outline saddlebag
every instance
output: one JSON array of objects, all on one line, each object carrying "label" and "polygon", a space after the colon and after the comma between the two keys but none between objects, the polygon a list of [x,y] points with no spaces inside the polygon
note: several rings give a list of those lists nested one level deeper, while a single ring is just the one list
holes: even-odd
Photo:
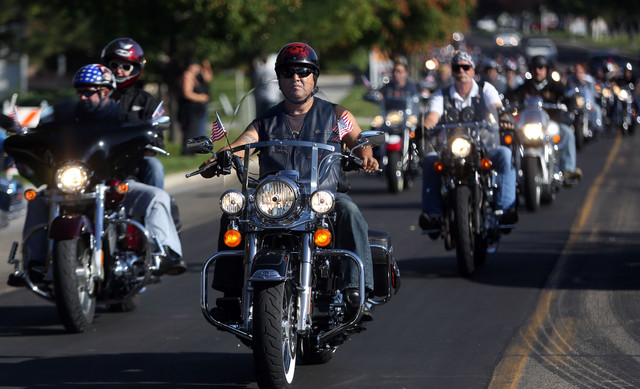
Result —
[{"label": "saddlebag", "polygon": [[370,229],[368,232],[368,237],[371,248],[374,282],[374,295],[377,297],[388,297],[389,291],[394,290],[397,294],[400,284],[399,270],[395,261],[392,256],[392,250],[391,237],[389,233],[384,231]]}]

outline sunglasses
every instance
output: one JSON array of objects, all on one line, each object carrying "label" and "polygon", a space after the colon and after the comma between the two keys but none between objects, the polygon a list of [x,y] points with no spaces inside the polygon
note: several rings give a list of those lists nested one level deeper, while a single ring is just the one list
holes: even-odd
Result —
[{"label": "sunglasses", "polygon": [[471,65],[465,64],[456,64],[452,65],[452,70],[455,72],[457,72],[461,70],[462,68],[464,71],[468,71],[471,67]]},{"label": "sunglasses", "polygon": [[307,77],[313,73],[313,70],[312,70],[308,68],[304,67],[302,68],[287,68],[280,71],[280,76],[286,78],[293,78],[294,74],[298,75],[299,78],[303,78]]},{"label": "sunglasses", "polygon": [[547,67],[544,65],[536,65],[537,70],[538,69],[542,69]]},{"label": "sunglasses", "polygon": [[89,98],[90,97],[96,93],[97,93],[101,90],[97,89],[87,89],[89,90],[77,91],[77,95],[81,97]]},{"label": "sunglasses", "polygon": [[112,62],[109,62],[109,68],[113,71],[114,71],[120,68],[127,72],[133,70],[134,66],[134,65],[127,63],[119,63],[114,61],[110,61]]}]

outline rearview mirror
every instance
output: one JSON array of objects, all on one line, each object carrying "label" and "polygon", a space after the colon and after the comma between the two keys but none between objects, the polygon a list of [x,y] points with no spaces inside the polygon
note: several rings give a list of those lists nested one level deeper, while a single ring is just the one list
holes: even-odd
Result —
[{"label": "rearview mirror", "polygon": [[366,131],[362,131],[359,135],[357,140],[358,144],[362,146],[366,145],[374,147],[383,144],[386,140],[385,132],[372,130],[368,130]]},{"label": "rearview mirror", "polygon": [[194,138],[188,139],[186,144],[187,150],[194,153],[203,154],[207,154],[212,152],[213,148],[213,141],[209,138],[205,136],[199,136]]},{"label": "rearview mirror", "polygon": [[149,121],[151,125],[158,129],[163,130],[165,130],[169,128],[170,124],[170,120],[169,116],[165,116],[163,115]]}]

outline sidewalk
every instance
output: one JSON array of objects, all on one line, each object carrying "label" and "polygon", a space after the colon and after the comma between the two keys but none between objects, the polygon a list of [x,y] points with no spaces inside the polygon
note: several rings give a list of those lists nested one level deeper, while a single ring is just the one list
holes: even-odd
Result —
[{"label": "sidewalk", "polygon": [[[11,248],[14,241],[21,243],[21,236],[25,218],[24,215],[12,220],[11,220],[8,226],[0,230],[0,294],[17,289],[7,285],[8,276],[14,271],[14,266],[7,263]],[[194,187],[198,187],[206,185],[212,185],[212,182],[201,177],[194,177],[187,179],[184,172],[171,174],[165,177],[165,189],[172,195],[193,189]],[[20,254],[18,251],[17,255],[19,258]]]}]

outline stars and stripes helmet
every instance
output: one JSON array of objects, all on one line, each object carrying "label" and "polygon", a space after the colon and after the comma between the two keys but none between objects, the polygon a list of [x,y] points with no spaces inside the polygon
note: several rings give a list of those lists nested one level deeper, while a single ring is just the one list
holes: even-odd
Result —
[{"label": "stars and stripes helmet", "polygon": [[137,42],[130,38],[124,37],[126,38],[119,38],[112,41],[104,47],[101,54],[102,64],[109,67],[111,61],[116,60],[132,64],[134,68],[129,76],[116,76],[117,88],[121,89],[133,85],[140,76],[147,60],[141,47]]},{"label": "stars and stripes helmet", "polygon": [[116,81],[114,75],[106,66],[99,64],[91,64],[81,67],[75,74],[73,80],[74,89],[83,86],[87,86],[106,87],[113,91],[116,87]]}]

